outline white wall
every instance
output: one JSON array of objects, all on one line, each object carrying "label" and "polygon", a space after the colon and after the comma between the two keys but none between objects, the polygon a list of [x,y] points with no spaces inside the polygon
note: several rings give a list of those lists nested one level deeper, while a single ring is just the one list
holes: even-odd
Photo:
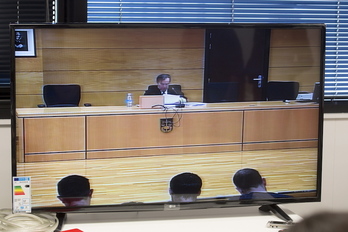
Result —
[{"label": "white wall", "polygon": [[11,163],[11,135],[10,120],[0,120],[0,176],[0,209],[5,208],[10,208],[12,204],[11,205],[12,197],[11,198],[12,191],[11,182],[12,178]]},{"label": "white wall", "polygon": [[[289,204],[283,206],[302,216],[304,216],[320,210],[348,210],[348,197],[346,196],[348,192],[348,167],[348,114],[325,114],[324,119],[324,138],[323,153],[322,202],[318,203]],[[0,154],[1,158],[0,163],[0,184],[1,188],[0,195],[0,208],[11,208],[11,175],[10,128],[10,120],[0,120]]]}]

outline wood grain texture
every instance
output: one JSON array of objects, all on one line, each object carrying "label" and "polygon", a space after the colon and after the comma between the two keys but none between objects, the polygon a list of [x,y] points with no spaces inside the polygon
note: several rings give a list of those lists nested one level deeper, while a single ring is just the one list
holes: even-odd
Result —
[{"label": "wood grain texture", "polygon": [[[59,29],[36,29],[37,57],[16,59],[17,85],[16,90],[19,101],[17,107],[36,107],[38,96],[42,95],[42,84],[62,84],[73,83],[82,85],[82,100],[81,105],[86,102],[101,106],[110,105],[124,105],[124,96],[127,92],[131,92],[135,95],[143,94],[147,86],[155,83],[155,77],[161,73],[171,73],[173,80],[173,84],[181,84],[184,93],[189,96],[190,101],[202,101],[204,52],[204,29],[107,29],[83,29],[79,30]],[[33,96],[34,100],[27,100]]]},{"label": "wood grain texture", "polygon": [[44,104],[44,99],[43,101],[42,95],[32,95],[28,94],[30,95],[17,95],[16,100],[16,105],[21,108],[25,106],[38,107],[39,104]]},{"label": "wood grain texture", "polygon": [[[214,144],[241,143],[242,139],[242,135],[241,131],[242,125],[242,111],[225,112],[185,113],[175,116],[175,113],[163,114],[124,115],[96,116],[91,116],[87,117],[87,150],[127,149],[147,147],[155,147],[159,148],[169,146],[209,145]],[[160,129],[160,118],[174,117],[174,127],[172,132],[168,133],[163,133]]]},{"label": "wood grain texture", "polygon": [[183,69],[171,70],[163,69],[141,70],[105,70],[101,71],[85,70],[71,71],[73,70],[61,71],[55,71],[45,72],[45,84],[50,84],[57,83],[55,84],[74,83],[82,85],[82,92],[92,92],[98,89],[101,91],[132,91],[145,91],[148,85],[155,84],[155,79],[158,74],[163,73],[170,73],[172,77],[172,84],[181,84],[182,88],[187,89],[202,89],[202,83],[201,79],[202,75],[202,68],[197,69],[191,69],[187,70]]},{"label": "wood grain texture", "polygon": [[237,194],[231,179],[233,175],[238,169],[246,167],[257,168],[266,179],[268,191],[292,191],[316,189],[316,182],[317,150],[313,148],[306,149],[295,149],[273,150],[240,152],[204,153],[197,154],[150,156],[146,157],[134,157],[107,159],[91,160],[63,161],[32,163],[22,163],[17,165],[19,176],[32,176],[32,200],[33,206],[63,206],[56,197],[56,183],[63,177],[70,174],[76,174],[83,175],[89,178],[94,192],[92,200],[92,205],[107,204],[118,204],[131,201],[147,202],[158,201],[166,201],[170,199],[168,192],[168,185],[171,177],[179,173],[187,171],[197,173],[203,180],[203,184],[201,198]]},{"label": "wood grain texture", "polygon": [[75,152],[80,151],[80,152],[85,150],[85,117],[52,117],[50,118],[28,118],[24,119],[24,134],[25,140],[24,145],[26,154],[35,153],[63,152],[68,152],[66,151]]},{"label": "wood grain texture", "polygon": [[[80,103],[79,105],[83,107],[84,103],[90,103],[94,106],[121,106],[125,105],[125,97],[128,92],[131,92],[133,95],[134,103],[135,105],[139,104],[139,96],[143,96],[145,90],[133,90],[131,91],[127,90],[125,91],[110,91],[88,92],[84,92],[81,97]],[[41,94],[21,94],[16,96],[16,104],[18,108],[27,108],[25,107],[34,108],[39,104],[43,104],[44,102]],[[187,98],[192,102],[202,102],[202,98],[203,94],[201,89],[198,90],[194,89],[186,89],[184,93]],[[41,84],[39,88],[42,88]]]},{"label": "wood grain texture", "polygon": [[54,153],[38,154],[34,154],[26,155],[25,158],[25,162],[36,162],[53,161],[72,160],[82,160],[86,158],[86,154],[83,150],[83,152],[74,152]]},{"label": "wood grain texture", "polygon": [[217,112],[195,113],[182,114],[182,122],[184,143],[189,145],[202,144],[214,144],[237,143],[242,143],[242,133],[243,111],[228,111],[226,112]]},{"label": "wood grain texture", "polygon": [[106,70],[127,70],[166,69],[170,67],[173,69],[192,69],[203,68],[203,53],[202,49],[193,49],[189,48],[185,49],[112,49],[89,48],[83,49],[74,49],[58,48],[56,49],[45,49],[44,52],[45,60],[44,71],[71,70],[73,71],[82,70],[101,71]]},{"label": "wood grain texture", "polygon": [[16,73],[16,90],[17,96],[27,95],[30,94],[34,95],[36,94],[42,96],[43,75],[42,72],[19,72],[21,73]]},{"label": "wood grain texture", "polygon": [[84,48],[88,47],[93,48],[183,48],[185,47],[204,48],[204,29],[185,29],[137,28],[120,28],[116,29],[108,28],[102,28],[94,29],[86,28],[77,30],[61,29],[42,30],[43,37],[45,38],[43,45],[44,48],[55,48],[59,47],[74,48]]},{"label": "wood grain texture", "polygon": [[[115,106],[95,107],[35,108],[17,109],[18,122],[24,121],[24,130],[18,131],[20,140],[18,151],[23,151],[25,155],[41,154],[45,156],[41,161],[51,157],[55,159],[69,159],[70,156],[59,156],[58,153],[77,152],[86,152],[86,158],[101,158],[178,154],[235,151],[240,149],[249,150],[279,149],[301,147],[316,147],[318,139],[318,104],[272,102],[246,103],[234,102],[236,103],[212,103],[203,108],[186,108],[178,110],[163,111],[158,109],[143,109],[136,107]],[[172,131],[168,133],[161,131],[160,119],[172,118],[174,123]],[[23,161],[23,155],[18,153],[18,159]],[[55,152],[57,156],[52,156]],[[20,148],[24,146],[24,150]]]},{"label": "wood grain texture", "polygon": [[242,144],[221,144],[217,146],[215,145],[200,145],[192,146],[170,147],[164,147],[160,148],[156,147],[152,148],[144,148],[124,150],[114,150],[92,151],[87,151],[87,159],[100,159],[111,158],[134,157],[150,156],[167,155],[189,154],[206,153],[226,152],[237,151],[242,151]]},{"label": "wood grain texture", "polygon": [[281,48],[271,48],[270,65],[270,67],[288,67],[289,69],[292,67],[311,67],[316,66],[319,70],[320,64],[320,47],[315,48],[307,47],[309,48],[297,47],[285,47]]},{"label": "wood grain texture", "polygon": [[312,46],[319,47],[321,44],[320,37],[320,33],[321,33],[320,29],[282,29],[278,28],[280,29],[273,29],[271,33],[271,42],[272,40],[271,46],[274,47],[307,47],[309,46],[314,47]]},{"label": "wood grain texture", "polygon": [[293,29],[289,30],[283,29],[273,29],[271,32],[268,81],[298,81],[300,84],[300,91],[312,92],[314,87],[314,83],[319,81],[320,77],[320,50],[321,46],[320,35],[320,30],[316,29]]},{"label": "wood grain texture", "polygon": [[314,88],[314,83],[319,81],[320,73],[320,68],[317,66],[313,67],[294,67],[290,68],[286,67],[270,67],[269,69],[269,73],[268,75],[269,81],[296,81],[300,83],[300,87],[299,91],[302,91],[313,92]]},{"label": "wood grain texture", "polygon": [[293,101],[289,103],[285,103],[282,101],[262,101],[258,102],[235,102],[213,103],[208,103],[201,106],[188,106],[184,108],[176,109],[178,108],[170,108],[165,111],[161,108],[153,109],[144,109],[135,106],[131,107],[126,107],[125,105],[119,106],[104,106],[82,107],[62,107],[32,108],[17,108],[16,113],[19,118],[45,117],[74,116],[91,116],[114,115],[137,114],[155,114],[176,113],[181,112],[179,113],[218,112],[241,111],[266,110],[300,109],[318,109],[319,105],[316,103],[310,102],[304,103]]},{"label": "wood grain texture", "polygon": [[[37,56],[28,58],[23,57],[16,59],[17,84],[16,89],[18,101],[17,107],[36,107],[42,94],[41,85],[46,84],[61,84],[74,83],[82,85],[82,99],[86,102],[91,102],[96,105],[123,105],[124,93],[131,92],[137,96],[146,89],[147,85],[154,84],[156,76],[161,73],[170,73],[173,78],[173,84],[181,84],[183,91],[190,101],[203,101],[204,51],[204,29],[121,29],[115,30],[104,28],[99,29],[35,29]],[[309,30],[305,33],[298,30],[277,30],[272,30],[270,47],[269,80],[300,80],[300,91],[312,91],[313,85],[319,78],[319,56],[320,43],[318,35],[319,30]],[[319,55],[310,56],[312,50]]]},{"label": "wood grain texture", "polygon": [[309,141],[296,141],[276,142],[273,141],[268,143],[243,143],[243,147],[242,150],[245,151],[274,149],[278,149],[295,148],[310,148],[317,147],[318,145],[318,141],[317,139],[313,139]]},{"label": "wood grain texture", "polygon": [[274,141],[297,140],[318,139],[318,125],[319,121],[317,108],[312,109],[295,109],[273,110],[260,110],[246,111],[244,117],[245,117],[244,124],[244,143],[257,142]]}]

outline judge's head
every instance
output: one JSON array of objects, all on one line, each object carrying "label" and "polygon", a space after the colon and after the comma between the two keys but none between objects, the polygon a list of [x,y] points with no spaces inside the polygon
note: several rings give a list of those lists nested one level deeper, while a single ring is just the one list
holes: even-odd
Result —
[{"label": "judge's head", "polygon": [[89,179],[85,177],[77,175],[70,175],[61,179],[57,184],[58,198],[65,206],[86,206],[90,205],[93,189],[90,189],[90,186]]},{"label": "judge's head", "polygon": [[163,92],[167,90],[171,81],[171,76],[168,74],[161,74],[157,76],[156,81],[157,85],[161,92]]},{"label": "judge's head", "polygon": [[179,202],[187,202],[196,201],[201,192],[202,183],[202,179],[196,174],[188,172],[187,172],[176,175],[170,180],[169,194],[170,193],[172,200],[172,201]]}]

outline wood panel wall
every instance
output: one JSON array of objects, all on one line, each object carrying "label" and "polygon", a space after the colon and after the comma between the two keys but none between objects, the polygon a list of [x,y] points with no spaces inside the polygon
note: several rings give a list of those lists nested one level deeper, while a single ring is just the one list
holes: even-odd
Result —
[{"label": "wood panel wall", "polygon": [[91,29],[35,29],[37,57],[16,59],[17,81],[17,107],[35,107],[42,102],[41,89],[43,84],[57,84],[74,83],[82,85],[82,93],[81,104],[88,102],[94,105],[123,105],[127,92],[133,93],[135,103],[138,103],[138,97],[144,93],[148,85],[155,84],[155,78],[158,74],[165,73],[172,74],[172,84],[181,84],[183,92],[192,101],[202,101],[204,53],[204,29],[198,29],[109,29],[105,28]]},{"label": "wood panel wall", "polygon": [[[123,105],[127,91],[133,93],[135,102],[137,105],[139,96],[143,94],[148,85],[155,83],[155,77],[162,72],[172,74],[173,84],[181,84],[183,91],[190,101],[202,101],[203,96],[204,50],[204,29],[120,29],[116,30],[107,28],[91,29],[46,29],[35,29],[36,48],[37,56],[28,58],[24,57],[16,59],[17,83],[17,107],[35,107],[42,102],[42,84],[57,84],[74,83],[82,85],[82,93],[81,104],[90,103],[97,106],[114,105]],[[320,30],[312,29],[305,32],[300,30],[274,29],[271,33],[271,39],[269,69],[269,80],[291,80],[300,82],[300,91],[312,91],[315,82],[319,81],[320,71]]]},{"label": "wood panel wall", "polygon": [[305,91],[312,92],[314,87],[314,83],[319,81],[320,73],[320,51],[321,47],[320,34],[321,33],[319,29],[273,29],[271,32],[270,51],[269,72],[269,81],[296,81],[300,82],[300,91]]}]

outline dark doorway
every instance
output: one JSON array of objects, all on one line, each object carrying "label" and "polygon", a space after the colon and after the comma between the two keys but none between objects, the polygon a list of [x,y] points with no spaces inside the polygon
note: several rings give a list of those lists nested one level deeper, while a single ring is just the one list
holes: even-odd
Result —
[{"label": "dark doorway", "polygon": [[234,94],[236,97],[235,101],[257,101],[266,99],[264,86],[267,82],[269,55],[269,42],[270,32],[268,29],[242,28],[234,28],[232,29],[207,29],[206,34],[206,45],[204,90],[204,94],[203,98],[204,102],[218,102],[218,99],[211,100],[211,83],[219,83],[221,82],[235,84],[239,93]]}]

